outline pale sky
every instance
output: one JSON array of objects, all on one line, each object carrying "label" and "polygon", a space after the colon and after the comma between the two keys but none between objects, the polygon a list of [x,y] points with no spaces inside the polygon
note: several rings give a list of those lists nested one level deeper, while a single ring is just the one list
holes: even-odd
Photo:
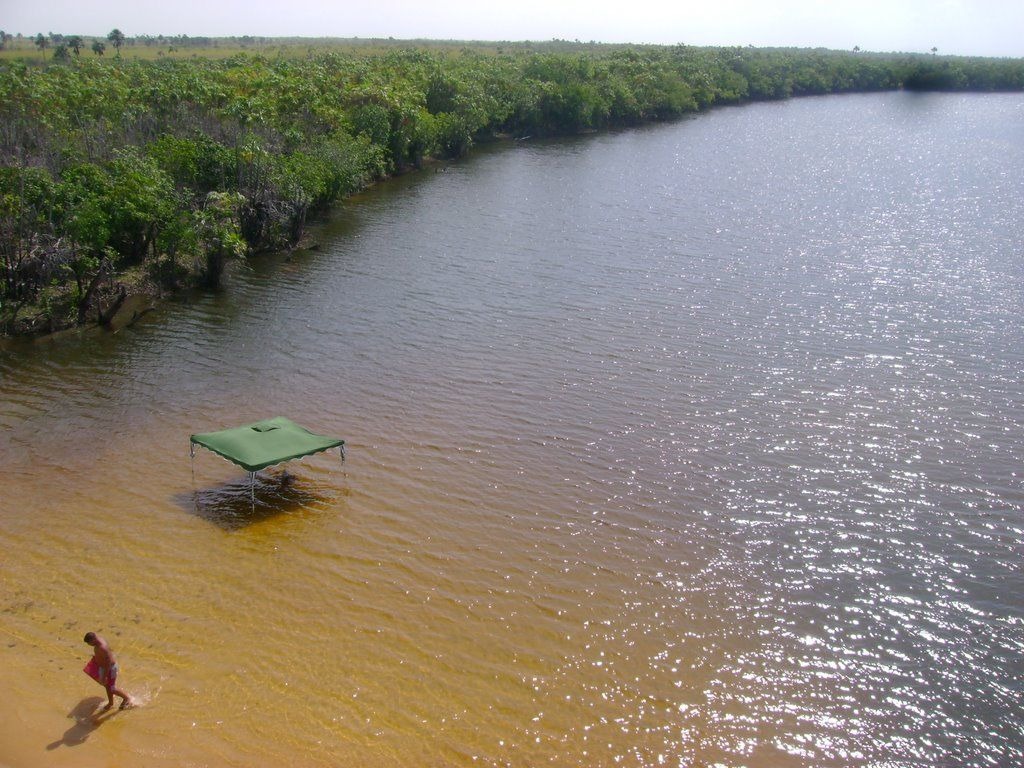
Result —
[{"label": "pale sky", "polygon": [[498,0],[251,0],[0,0],[0,29],[12,34],[50,33],[104,35],[115,27],[128,35],[240,36],[379,37],[501,41],[565,39],[569,40],[668,44],[786,46],[883,51],[927,52],[936,46],[940,54],[1024,57],[1024,0]]}]

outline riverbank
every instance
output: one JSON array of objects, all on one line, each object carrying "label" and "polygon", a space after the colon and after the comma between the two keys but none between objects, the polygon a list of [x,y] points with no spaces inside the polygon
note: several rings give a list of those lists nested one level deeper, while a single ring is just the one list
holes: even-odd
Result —
[{"label": "riverbank", "polygon": [[431,162],[465,155],[475,144],[501,136],[572,135],[670,120],[718,106],[801,96],[898,89],[983,90],[1024,89],[1024,61],[806,50],[640,46],[537,47],[497,51],[410,48],[367,54],[310,51],[305,58],[240,55],[214,60],[70,59],[39,66],[21,61],[0,63],[0,119],[10,128],[0,136],[0,332],[7,334],[105,322],[118,303],[136,291],[158,295],[198,284],[217,287],[230,260],[246,253],[300,246],[309,219],[368,185]]},{"label": "riverbank", "polygon": [[[84,319],[75,317],[76,298],[71,285],[47,293],[47,307],[26,308],[8,332],[0,334],[0,340],[15,338],[38,338],[90,326],[115,333],[131,325],[164,302],[194,291],[217,289],[221,280],[228,281],[237,260],[224,264],[217,286],[208,285],[200,259],[193,259],[191,265],[180,265],[173,269],[172,283],[139,268],[123,271],[98,284]],[[329,220],[338,205],[343,205],[345,200],[338,200],[312,213],[297,242],[280,249],[266,248],[252,253],[239,255],[239,261],[267,254],[288,254],[319,249],[321,244],[315,233],[317,225]],[[443,168],[444,159],[424,158],[419,167],[404,169],[400,172],[371,181],[351,194],[365,192],[373,186],[407,174]],[[495,137],[497,141],[512,141],[512,137]],[[64,311],[55,311],[54,307],[63,307]]]}]

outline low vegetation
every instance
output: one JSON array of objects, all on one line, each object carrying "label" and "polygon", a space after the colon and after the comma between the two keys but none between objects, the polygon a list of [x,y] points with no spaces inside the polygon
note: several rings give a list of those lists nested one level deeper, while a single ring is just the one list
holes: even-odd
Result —
[{"label": "low vegetation", "polygon": [[[378,179],[421,166],[426,159],[462,156],[476,143],[496,137],[578,133],[668,119],[723,104],[806,95],[910,88],[983,91],[1024,89],[1024,61],[781,49],[609,46],[567,43],[467,45],[357,41],[335,44],[237,38],[195,46],[178,38],[131,40],[115,30],[105,39],[40,35],[23,54],[0,59],[0,332],[17,334],[105,320],[115,303],[131,290],[167,291],[193,284],[217,285],[230,258],[260,250],[292,247],[300,241],[310,216]],[[14,46],[11,36],[0,34],[6,48]]]}]

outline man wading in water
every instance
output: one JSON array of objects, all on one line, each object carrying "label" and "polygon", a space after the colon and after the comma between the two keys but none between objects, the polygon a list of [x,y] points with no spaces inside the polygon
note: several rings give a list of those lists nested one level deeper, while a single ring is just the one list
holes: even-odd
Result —
[{"label": "man wading in water", "polygon": [[119,709],[125,709],[132,706],[132,701],[129,696],[116,687],[118,668],[114,654],[105,640],[93,632],[88,632],[84,637],[84,642],[93,647],[94,651],[92,659],[86,666],[84,671],[91,677],[104,686],[109,701],[103,711],[109,710],[113,705],[115,694],[123,699]]}]

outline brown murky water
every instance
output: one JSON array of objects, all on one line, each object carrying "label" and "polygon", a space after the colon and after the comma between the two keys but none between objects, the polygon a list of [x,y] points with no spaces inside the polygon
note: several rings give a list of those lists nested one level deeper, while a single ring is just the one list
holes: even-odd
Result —
[{"label": "brown murky water", "polygon": [[[1024,98],[889,95],[805,100],[719,111],[677,124],[581,140],[493,147],[465,162],[384,185],[345,207],[314,252],[258,260],[240,269],[226,292],[165,306],[119,334],[75,333],[0,350],[0,533],[5,544],[0,577],[0,762],[13,766],[1009,765],[1023,761],[1021,658],[1024,653],[1023,331]],[[278,414],[348,440],[348,462],[324,455],[261,474],[251,500],[247,476],[206,451],[189,460],[188,435]],[[95,723],[88,717],[102,690],[83,675],[85,630],[106,634],[120,656],[123,683],[142,706]]]}]

